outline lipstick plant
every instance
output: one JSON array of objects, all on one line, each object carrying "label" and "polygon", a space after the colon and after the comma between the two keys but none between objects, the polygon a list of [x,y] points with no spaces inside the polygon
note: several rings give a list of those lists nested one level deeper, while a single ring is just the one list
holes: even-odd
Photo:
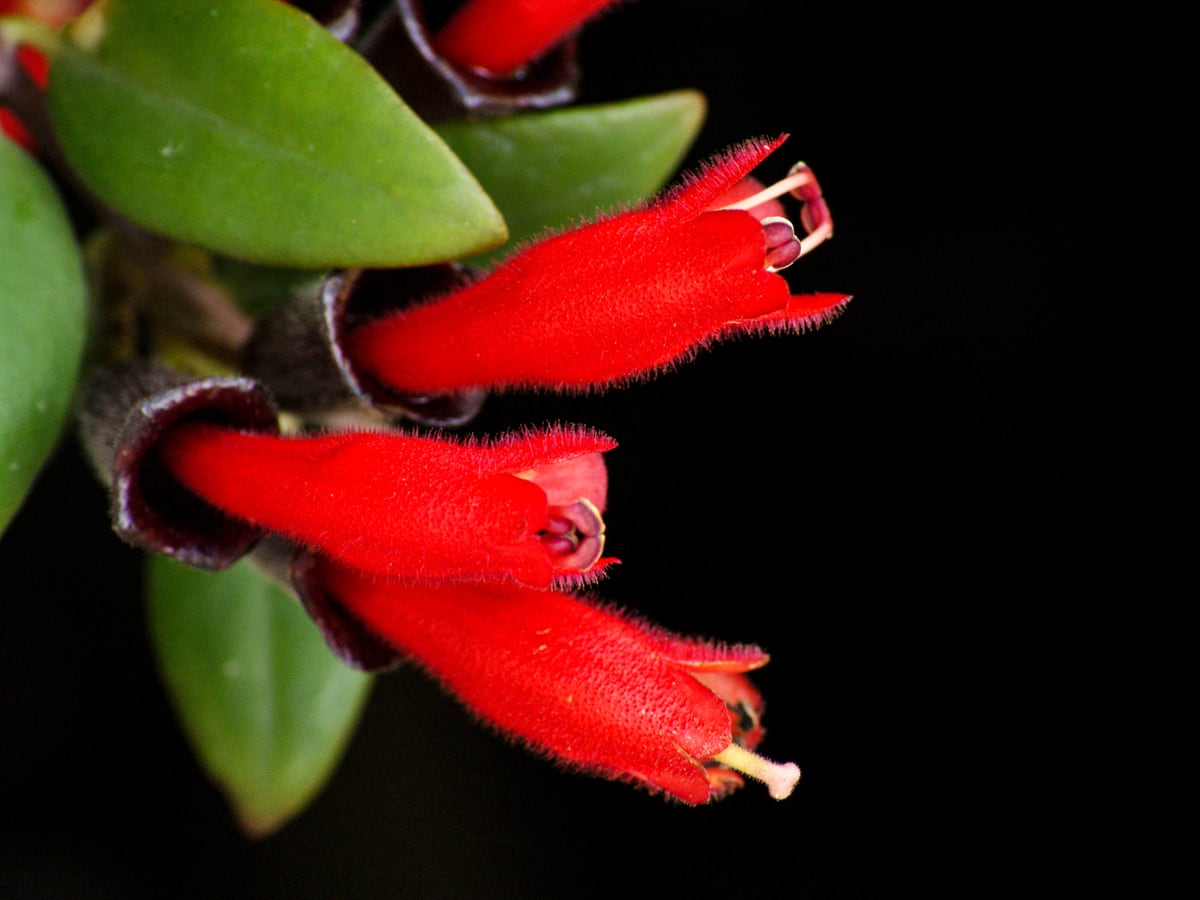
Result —
[{"label": "lipstick plant", "polygon": [[621,540],[606,533],[607,453],[617,442],[584,425],[530,423],[521,430],[474,439],[458,434],[491,392],[628,390],[731,335],[812,330],[841,313],[845,294],[795,291],[782,273],[832,235],[832,219],[813,171],[802,163],[765,188],[752,173],[784,144],[784,136],[750,137],[664,189],[701,125],[705,100],[690,90],[590,107],[577,104],[577,31],[610,1],[503,0],[280,3],[276,0],[30,0],[0,3],[0,422],[0,527],[10,520],[63,434],[77,436],[109,497],[115,534],[147,553],[147,616],[164,683],[196,753],[250,834],[270,833],[302,809],[333,771],[375,673],[403,663],[424,669],[486,725],[572,770],[629,782],[690,805],[725,797],[751,777],[781,800],[797,785],[799,767],[761,757],[763,699],[746,675],[769,660],[760,647],[680,637],[612,605],[600,583]]}]

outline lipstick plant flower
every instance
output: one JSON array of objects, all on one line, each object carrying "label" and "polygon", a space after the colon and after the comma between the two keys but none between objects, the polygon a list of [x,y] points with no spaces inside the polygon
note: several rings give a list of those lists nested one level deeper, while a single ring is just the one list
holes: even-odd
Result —
[{"label": "lipstick plant flower", "polygon": [[308,603],[335,604],[384,641],[418,662],[487,724],[574,769],[634,782],[692,805],[722,797],[743,784],[742,774],[763,782],[776,800],[789,796],[801,775],[797,765],[774,763],[753,752],[763,733],[759,723],[763,700],[743,673],[765,666],[769,657],[759,648],[746,645],[721,645],[675,635],[599,604],[557,591],[540,591],[517,585],[421,585],[371,576],[324,560],[312,561],[301,579],[301,593]]},{"label": "lipstick plant flower", "polygon": [[[449,393],[477,387],[587,390],[642,377],[683,360],[711,341],[741,333],[808,330],[833,318],[850,299],[844,294],[793,295],[780,271],[832,235],[832,222],[812,171],[802,166],[771,188],[729,201],[749,172],[784,141],[779,139],[740,144],[650,205],[608,217],[528,246],[487,276],[454,293],[381,317],[346,336],[347,352],[355,364],[392,389],[412,393]],[[809,234],[799,240],[790,221],[775,215],[758,218],[772,197],[792,191],[806,204],[800,220]]]},{"label": "lipstick plant flower", "polygon": [[539,56],[610,4],[613,0],[467,0],[435,38],[435,48],[446,58],[465,68],[481,71],[495,77],[508,77]]},{"label": "lipstick plant flower", "polygon": [[616,445],[611,439],[587,430],[560,428],[528,432],[484,444],[395,433],[349,431],[314,437],[293,437],[249,432],[207,423],[185,421],[165,433],[156,448],[167,469],[185,487],[228,514],[325,553],[363,571],[428,580],[513,580],[544,589],[557,579],[571,580],[598,574],[609,561],[602,557],[607,476],[601,454]]}]

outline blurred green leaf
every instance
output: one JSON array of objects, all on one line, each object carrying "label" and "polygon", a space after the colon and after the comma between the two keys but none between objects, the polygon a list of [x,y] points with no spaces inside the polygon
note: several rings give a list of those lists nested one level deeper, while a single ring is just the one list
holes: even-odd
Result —
[{"label": "blurred green leaf", "polygon": [[261,836],[276,830],[307,805],[329,778],[358,721],[372,678],[345,665],[332,654],[318,630],[295,599],[246,560],[219,574],[193,569],[156,555],[148,560],[147,584],[150,633],[166,685],[189,740],[210,775],[226,792],[246,832]]},{"label": "blurred green leaf", "polygon": [[19,506],[60,433],[71,403],[85,337],[86,293],[80,256],[68,217],[52,182],[31,157],[0,135],[0,414],[0,532],[4,529]]},{"label": "blurred green leaf", "polygon": [[657,192],[677,169],[702,125],[706,106],[704,96],[694,91],[681,91],[613,103],[510,116],[481,122],[444,122],[434,126],[459,157],[469,166],[504,214],[511,237],[503,251],[486,254],[490,260],[550,227],[558,229],[603,210],[634,203]]},{"label": "blurred green leaf", "polygon": [[120,213],[151,230],[249,261],[297,267],[417,265],[478,252],[505,240],[504,221],[467,169],[365,61],[306,15],[277,0],[105,0],[70,25],[50,72],[49,101],[53,126],[70,162],[96,194]]}]

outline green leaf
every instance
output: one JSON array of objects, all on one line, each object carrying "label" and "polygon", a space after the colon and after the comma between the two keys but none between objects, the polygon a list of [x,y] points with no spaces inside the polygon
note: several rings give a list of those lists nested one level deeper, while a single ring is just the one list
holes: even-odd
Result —
[{"label": "green leaf", "polygon": [[503,212],[511,233],[507,250],[549,228],[561,228],[599,211],[637,202],[657,192],[674,173],[699,131],[706,110],[704,96],[694,91],[681,91],[614,103],[519,115],[480,122],[445,122],[434,127],[474,173]]},{"label": "green leaf", "polygon": [[478,252],[505,240],[503,219],[467,169],[363,59],[304,14],[277,0],[108,0],[98,3],[68,27],[63,46],[50,68],[49,103],[54,129],[70,162],[93,191],[114,209],[148,229],[248,261],[297,267],[417,265]]},{"label": "green leaf", "polygon": [[71,404],[86,332],[86,295],[81,259],[68,217],[53,184],[35,161],[10,141],[0,136],[0,385],[0,532],[17,510],[60,433]]},{"label": "green leaf", "polygon": [[148,560],[147,583],[150,632],[164,680],[188,738],[209,774],[226,792],[246,832],[259,837],[276,830],[305,807],[329,778],[359,718],[372,678],[345,665],[332,654],[318,630],[295,599],[246,560],[221,573],[195,570],[156,555]]}]

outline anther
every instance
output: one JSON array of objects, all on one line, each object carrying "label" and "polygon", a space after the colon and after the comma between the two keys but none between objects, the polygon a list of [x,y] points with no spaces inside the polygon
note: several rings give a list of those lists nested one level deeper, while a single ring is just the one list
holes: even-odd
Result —
[{"label": "anther", "polygon": [[[747,210],[788,193],[801,202],[800,221],[807,236],[799,242],[800,251],[796,258],[806,255],[826,240],[832,237],[833,231],[832,217],[822,194],[820,186],[811,169],[804,162],[798,162],[790,169],[787,177],[748,197],[722,208]],[[773,271],[783,267],[768,261],[768,268]],[[777,217],[763,220],[764,224]]]},{"label": "anther", "polygon": [[553,558],[554,565],[558,568],[586,572],[600,559],[603,551],[605,535],[605,525],[599,511],[594,504],[585,498],[580,498],[568,506],[551,506],[545,527],[539,533],[540,539]]},{"label": "anther", "polygon": [[801,242],[796,238],[794,226],[787,218],[773,216],[761,219],[766,245],[766,271],[776,272],[786,268],[801,257]]}]

